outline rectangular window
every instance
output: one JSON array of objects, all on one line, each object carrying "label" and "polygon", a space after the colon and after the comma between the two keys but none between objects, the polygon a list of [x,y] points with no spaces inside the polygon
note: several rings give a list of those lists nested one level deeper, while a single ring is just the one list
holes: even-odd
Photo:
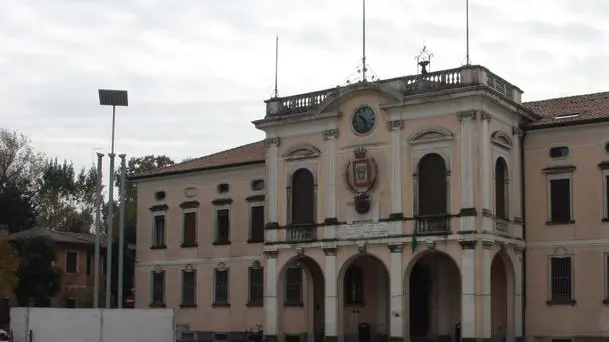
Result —
[{"label": "rectangular window", "polygon": [[192,270],[182,270],[182,307],[192,307],[196,306],[196,271]]},{"label": "rectangular window", "polygon": [[165,241],[166,235],[166,231],[165,224],[166,220],[165,215],[154,215],[153,247],[157,248],[161,248],[165,247],[166,239]]},{"label": "rectangular window", "polygon": [[572,258],[569,256],[554,256],[550,258],[550,301],[559,302],[557,303],[563,302],[567,303],[572,302],[573,298],[572,266]]},{"label": "rectangular window", "polygon": [[229,305],[228,298],[229,292],[229,270],[225,269],[215,269],[214,282],[215,280],[214,289],[214,306],[225,306]]},{"label": "rectangular window", "polygon": [[230,242],[230,209],[216,209],[216,225],[215,244],[226,244]]},{"label": "rectangular window", "polygon": [[252,206],[250,209],[250,242],[264,242],[264,206],[258,205],[260,206]]},{"label": "rectangular window", "polygon": [[78,263],[78,253],[76,252],[68,252],[67,251],[66,256],[65,273],[71,273],[72,274],[77,273]]},{"label": "rectangular window", "polygon": [[248,306],[263,306],[264,290],[264,275],[263,268],[259,267],[249,267],[249,299]]},{"label": "rectangular window", "polygon": [[609,221],[609,170],[604,170],[603,173],[603,195],[604,199],[603,204],[604,202],[603,211],[603,218],[608,219]]},{"label": "rectangular window", "polygon": [[86,257],[86,274],[88,275],[92,275],[94,256],[90,254],[92,253],[87,252]]},{"label": "rectangular window", "polygon": [[289,267],[286,271],[286,305],[290,306],[297,305],[302,305],[302,269],[299,267]]},{"label": "rectangular window", "polygon": [[193,246],[197,246],[197,215],[196,211],[183,212],[183,242],[182,246],[185,247]]},{"label": "rectangular window", "polygon": [[152,271],[152,300],[151,307],[165,307],[165,271]]},{"label": "rectangular window", "polygon": [[572,208],[572,192],[571,175],[569,174],[548,175],[548,200],[549,222],[556,223],[568,223],[573,221]]}]

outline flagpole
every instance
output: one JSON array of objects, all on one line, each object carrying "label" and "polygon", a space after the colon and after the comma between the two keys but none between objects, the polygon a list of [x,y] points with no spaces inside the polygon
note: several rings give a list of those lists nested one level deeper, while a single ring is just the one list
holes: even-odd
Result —
[{"label": "flagpole", "polygon": [[469,0],[466,0],[466,65],[470,65],[470,56],[469,49],[470,51],[469,44]]}]

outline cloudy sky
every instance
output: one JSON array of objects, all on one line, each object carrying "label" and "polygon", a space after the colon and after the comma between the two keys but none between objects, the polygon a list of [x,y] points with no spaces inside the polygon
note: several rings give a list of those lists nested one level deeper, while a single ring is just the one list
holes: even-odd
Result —
[{"label": "cloudy sky", "polygon": [[[273,95],[275,34],[280,36],[279,77],[279,95],[288,95],[343,84],[354,71],[361,56],[361,0],[0,0],[0,126],[20,131],[30,137],[35,147],[48,155],[71,159],[78,165],[90,165],[97,149],[108,153],[111,133],[111,108],[98,106],[97,88],[128,89],[130,106],[118,110],[116,129],[116,151],[130,155],[166,154],[177,160],[204,155],[263,138],[250,122],[265,116],[264,100]],[[482,64],[525,91],[524,98],[529,100],[609,90],[609,0],[470,0],[471,58],[473,64]],[[367,0],[368,60],[371,68],[381,79],[416,73],[414,57],[424,44],[433,52],[432,70],[455,68],[465,63],[465,0]]]}]

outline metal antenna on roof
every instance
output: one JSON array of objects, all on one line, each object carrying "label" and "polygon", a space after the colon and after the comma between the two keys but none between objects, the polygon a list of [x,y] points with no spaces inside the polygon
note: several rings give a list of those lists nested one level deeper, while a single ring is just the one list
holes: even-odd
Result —
[{"label": "metal antenna on roof", "polygon": [[278,35],[276,36],[275,53],[275,72],[274,87],[273,98],[277,98],[278,96]]},{"label": "metal antenna on roof", "polygon": [[362,6],[363,4],[362,11],[362,64],[362,81],[365,82],[366,80],[366,73],[367,69],[366,62],[366,11],[365,0],[362,0]]},{"label": "metal antenna on roof", "polygon": [[469,44],[469,0],[466,0],[466,65],[470,65],[470,61]]}]

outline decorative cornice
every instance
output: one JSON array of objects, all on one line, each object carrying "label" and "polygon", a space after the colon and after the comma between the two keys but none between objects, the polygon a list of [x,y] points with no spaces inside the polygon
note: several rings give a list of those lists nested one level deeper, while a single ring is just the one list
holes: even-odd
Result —
[{"label": "decorative cornice", "polygon": [[275,250],[268,250],[270,251],[265,251],[263,252],[266,258],[269,258],[274,259],[278,257],[279,251]]},{"label": "decorative cornice", "polygon": [[576,166],[574,165],[561,165],[559,166],[546,167],[541,171],[545,174],[554,174],[567,173],[571,173],[576,170]]},{"label": "decorative cornice", "polygon": [[510,150],[512,149],[513,143],[511,138],[508,134],[504,132],[499,130],[500,131],[496,131],[491,134],[491,142],[496,145],[505,149]]},{"label": "decorative cornice", "polygon": [[489,113],[482,111],[480,113],[480,117],[482,121],[486,121],[490,122],[492,119],[491,115]]},{"label": "decorative cornice", "polygon": [[264,140],[265,145],[268,147],[274,146],[278,146],[280,142],[280,138],[278,137],[274,137],[272,138],[268,138]]},{"label": "decorative cornice", "polygon": [[473,240],[469,241],[461,241],[459,242],[462,248],[462,249],[466,250],[467,249],[475,249],[477,242],[476,240]]},{"label": "decorative cornice", "polygon": [[149,207],[150,211],[154,212],[167,211],[168,207],[169,208],[167,204],[162,204],[160,205],[156,205]]},{"label": "decorative cornice", "polygon": [[182,203],[181,202],[180,207],[183,209],[187,209],[198,208],[200,205],[201,204],[197,201],[187,201]]},{"label": "decorative cornice", "polygon": [[338,129],[328,129],[330,130],[326,130],[322,131],[322,133],[324,140],[334,139],[338,137]]},{"label": "decorative cornice", "polygon": [[299,145],[293,146],[283,153],[282,157],[287,160],[298,160],[303,159],[316,158],[321,155],[321,151],[316,147],[312,145],[308,144],[301,144]]},{"label": "decorative cornice", "polygon": [[482,244],[483,248],[488,250],[493,248],[494,244],[495,246],[494,242],[490,241],[482,241]]},{"label": "decorative cornice", "polygon": [[402,120],[390,120],[392,121],[387,121],[387,127],[388,131],[401,130],[404,126],[404,121]]},{"label": "decorative cornice", "polygon": [[326,256],[336,256],[337,250],[335,247],[325,247],[324,246],[323,251]]},{"label": "decorative cornice", "polygon": [[263,194],[259,194],[261,195],[253,195],[246,198],[247,201],[250,202],[264,202],[265,200],[265,195]]},{"label": "decorative cornice", "polygon": [[469,110],[471,111],[462,111],[457,113],[457,117],[459,120],[460,121],[466,120],[467,119],[476,120],[477,114],[478,112],[474,110]]},{"label": "decorative cornice", "polygon": [[232,203],[234,201],[230,198],[225,198],[221,199],[216,199],[211,202],[214,205],[227,205]]}]

